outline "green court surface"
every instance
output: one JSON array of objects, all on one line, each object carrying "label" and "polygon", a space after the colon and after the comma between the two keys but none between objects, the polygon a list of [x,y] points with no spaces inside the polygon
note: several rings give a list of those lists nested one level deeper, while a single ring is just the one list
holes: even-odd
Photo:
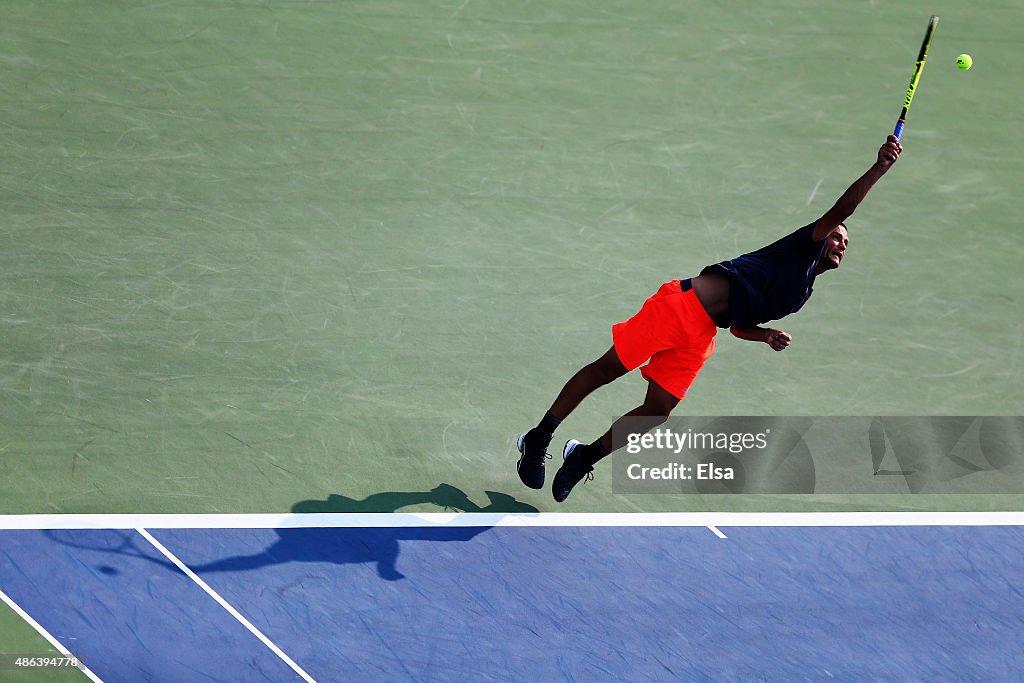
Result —
[{"label": "green court surface", "polygon": [[[841,270],[822,277],[806,309],[779,324],[796,338],[784,354],[722,334],[717,353],[677,412],[698,415],[1024,415],[1018,190],[1022,182],[1019,49],[1024,10],[1018,3],[906,2],[437,2],[7,2],[1,8],[0,165],[0,513],[436,511],[439,484],[466,493],[462,508],[575,511],[938,509],[1020,509],[1018,495],[614,496],[608,467],[561,506],[519,484],[514,437],[537,422],[569,374],[609,348],[611,324],[631,316],[660,283],[763,245],[818,217],[870,163],[897,116],[929,14],[942,17],[904,136],[905,154],[850,220],[851,248]],[[634,373],[591,397],[557,434],[589,441],[641,400],[645,383]],[[958,53],[971,52],[976,67],[965,74],[953,66]]]},{"label": "green court surface", "polygon": [[5,604],[0,601],[0,682],[23,683],[63,683],[69,681],[86,681],[86,677],[76,668],[53,667],[44,669],[40,668],[17,668],[14,663],[16,659],[12,655],[22,655],[29,657],[59,658],[64,656],[41,635],[37,633],[18,615]]}]

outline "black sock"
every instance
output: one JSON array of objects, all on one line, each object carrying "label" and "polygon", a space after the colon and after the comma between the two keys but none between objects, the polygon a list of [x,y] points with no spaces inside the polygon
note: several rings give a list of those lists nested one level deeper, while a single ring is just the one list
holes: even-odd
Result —
[{"label": "black sock", "polygon": [[600,438],[590,444],[585,446],[581,450],[581,454],[582,462],[590,467],[594,467],[598,461],[609,455],[609,451],[606,450]]},{"label": "black sock", "polygon": [[560,425],[562,421],[552,415],[550,411],[547,411],[545,415],[537,426],[536,429],[537,429],[549,435],[553,435],[556,428]]}]

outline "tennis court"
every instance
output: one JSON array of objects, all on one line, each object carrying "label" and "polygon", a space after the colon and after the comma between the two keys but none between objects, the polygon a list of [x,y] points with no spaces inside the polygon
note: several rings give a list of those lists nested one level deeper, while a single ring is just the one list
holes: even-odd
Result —
[{"label": "tennis court", "polygon": [[[328,516],[304,520],[263,516],[212,516],[207,519],[63,517],[58,522],[74,529],[0,531],[6,597],[81,656],[94,680],[503,680],[514,674],[548,680],[906,680],[1012,680],[1019,672],[1019,626],[1024,616],[1021,514],[971,513],[562,515],[436,514]],[[25,520],[49,527],[53,520]]]},{"label": "tennis court", "polygon": [[[989,468],[955,450],[918,486],[893,454],[914,449],[890,428],[880,465],[859,441],[831,457],[868,484],[804,492],[622,493],[605,464],[561,506],[517,479],[515,437],[536,423],[568,376],[609,348],[611,324],[628,318],[661,283],[758,247],[819,217],[868,165],[895,122],[928,16],[942,16],[903,136],[904,154],[848,222],[851,243],[841,269],[820,279],[806,308],[781,323],[795,341],[781,354],[726,336],[677,413],[698,416],[909,417],[1024,416],[1018,190],[1024,178],[1018,56],[1024,8],[1005,0],[979,7],[956,2],[578,3],[253,1],[145,3],[9,0],[0,7],[0,206],[0,592],[0,654],[41,656],[70,650],[101,680],[294,680],[409,680],[520,679],[611,680],[862,679],[1013,680],[1021,660],[1019,452]],[[556,434],[589,442],[642,398],[646,383],[634,372],[588,398]],[[0,680],[85,680],[79,670],[0,671]],[[167,555],[173,555],[296,665],[277,654]],[[953,66],[962,51],[974,56],[969,73]]]}]

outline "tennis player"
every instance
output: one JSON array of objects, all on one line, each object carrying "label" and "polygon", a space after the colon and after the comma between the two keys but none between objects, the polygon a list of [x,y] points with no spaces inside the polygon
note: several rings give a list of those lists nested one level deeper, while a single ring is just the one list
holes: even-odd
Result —
[{"label": "tennis player", "polygon": [[717,328],[728,328],[737,338],[764,343],[777,352],[788,347],[793,338],[782,330],[761,326],[800,310],[811,295],[816,275],[839,267],[848,246],[848,232],[844,222],[899,157],[903,147],[893,135],[879,148],[876,161],[822,217],[764,248],[704,268],[697,277],[665,282],[631,319],[612,326],[613,345],[603,356],[579,370],[565,385],[538,425],[518,438],[518,474],[525,485],[538,490],[544,486],[546,452],[556,427],[593,391],[638,367],[649,385],[643,403],[626,414],[603,435],[588,445],[571,439],[563,447],[563,463],[553,479],[552,492],[555,501],[563,502],[577,483],[585,477],[592,480],[594,464],[626,443],[622,421],[630,419],[629,427],[651,429],[665,421],[682,398],[714,350]]}]

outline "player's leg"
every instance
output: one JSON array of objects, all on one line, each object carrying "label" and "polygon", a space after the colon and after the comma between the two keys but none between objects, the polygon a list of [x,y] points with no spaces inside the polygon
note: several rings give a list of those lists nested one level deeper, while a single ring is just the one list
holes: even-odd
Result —
[{"label": "player's leg", "polygon": [[661,329],[668,330],[665,340],[667,346],[652,355],[648,364],[640,371],[649,384],[644,402],[616,421],[606,433],[589,445],[572,440],[568,441],[563,451],[563,464],[553,480],[552,493],[556,501],[563,502],[577,482],[591,474],[595,463],[623,445],[631,432],[645,432],[664,422],[687,392],[706,361],[714,351],[717,328],[693,292],[684,280],[680,294],[664,299],[665,310],[661,312]]},{"label": "player's leg", "polygon": [[628,432],[646,432],[665,422],[681,399],[661,387],[657,382],[651,379],[648,384],[647,392],[643,403],[616,420],[606,433],[591,444],[583,444],[574,440],[567,441],[563,454],[563,464],[556,474],[552,488],[553,496],[558,503],[566,499],[574,486],[585,477],[590,477],[597,462],[624,445]]},{"label": "player's leg", "polygon": [[598,359],[580,369],[565,384],[548,411],[537,426],[520,436],[517,443],[518,449],[522,455],[517,465],[517,470],[522,481],[531,488],[540,489],[544,484],[544,461],[549,458],[547,451],[555,429],[588,395],[598,388],[615,380],[628,372],[619,359],[614,346]]},{"label": "player's leg", "polygon": [[591,393],[598,388],[605,385],[629,372],[619,359],[613,345],[598,359],[582,368],[571,378],[567,382],[555,400],[548,412],[559,423],[563,420]]},{"label": "player's leg", "polygon": [[679,403],[681,399],[668,392],[654,381],[650,379],[644,403],[618,419],[612,426],[598,441],[605,455],[609,454],[625,445],[629,431],[645,433],[664,423]]},{"label": "player's leg", "polygon": [[517,444],[521,456],[517,464],[517,473],[526,486],[538,489],[544,486],[546,451],[555,429],[579,404],[591,392],[641,365],[657,353],[673,346],[672,328],[676,321],[675,308],[684,291],[692,295],[689,281],[674,280],[663,284],[655,294],[646,300],[639,312],[628,320],[612,326],[613,345],[602,357],[578,371],[564,386],[549,411],[535,428],[519,437]]}]

